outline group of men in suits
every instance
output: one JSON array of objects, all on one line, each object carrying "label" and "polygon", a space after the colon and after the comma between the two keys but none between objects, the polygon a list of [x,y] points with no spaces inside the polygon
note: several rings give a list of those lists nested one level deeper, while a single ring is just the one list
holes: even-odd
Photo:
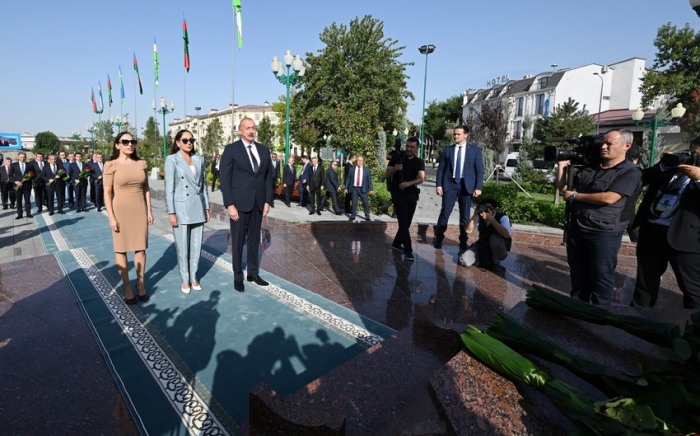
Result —
[{"label": "group of men in suits", "polygon": [[[291,207],[292,196],[296,182],[299,181],[299,206],[309,208],[309,215],[321,215],[329,199],[332,201],[333,211],[337,216],[343,214],[338,206],[337,193],[340,189],[340,185],[337,173],[338,162],[333,161],[327,170],[316,157],[310,159],[304,154],[301,158],[303,163],[298,178],[293,156],[289,158],[282,171],[282,180],[285,206]],[[275,160],[277,155],[273,154]]]},{"label": "group of men in suits", "polygon": [[[67,200],[70,208],[74,206],[74,193],[78,212],[87,212],[86,197],[88,189],[94,190],[91,194],[91,198],[99,212],[104,207],[102,179],[104,166],[102,153],[95,153],[92,161],[83,164],[81,152],[70,153],[70,160],[66,160],[66,153],[62,151],[57,155],[51,153],[45,161],[43,152],[36,152],[34,161],[28,162],[26,152],[19,152],[15,163],[10,158],[6,158],[0,172],[0,187],[2,191],[3,210],[17,207],[17,219],[33,217],[31,206],[31,195],[34,191],[37,213],[41,213],[46,208],[52,216],[56,210],[61,215]],[[66,200],[66,191],[70,199]]]}]

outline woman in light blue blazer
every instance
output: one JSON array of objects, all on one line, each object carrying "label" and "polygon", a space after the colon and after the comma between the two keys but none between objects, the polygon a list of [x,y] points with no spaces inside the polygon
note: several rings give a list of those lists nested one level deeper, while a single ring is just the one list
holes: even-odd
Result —
[{"label": "woman in light blue blazer", "polygon": [[166,158],[165,165],[165,186],[166,208],[173,231],[177,252],[178,264],[181,277],[181,289],[183,293],[188,294],[191,288],[195,290],[203,290],[197,278],[197,273],[202,243],[204,223],[210,219],[210,214],[206,180],[205,162],[202,156],[195,154],[195,140],[191,132],[187,130],[180,130],[176,135],[171,155]]}]

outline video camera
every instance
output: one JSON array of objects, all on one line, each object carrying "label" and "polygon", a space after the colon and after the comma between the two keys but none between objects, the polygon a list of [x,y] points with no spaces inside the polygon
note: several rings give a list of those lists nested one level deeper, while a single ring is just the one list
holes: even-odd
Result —
[{"label": "video camera", "polygon": [[600,152],[603,142],[603,135],[588,135],[575,138],[561,138],[555,137],[545,139],[545,142],[564,142],[578,146],[571,150],[560,148],[556,146],[546,146],[544,150],[544,160],[547,162],[554,162],[570,160],[572,165],[577,166],[585,165],[600,160]]},{"label": "video camera", "polygon": [[689,165],[693,166],[700,167],[700,156],[697,152],[691,151],[684,151],[675,153],[663,154],[660,160],[664,167],[669,168],[674,168],[680,165]]},{"label": "video camera", "polygon": [[489,212],[493,212],[493,208],[489,205],[485,203],[481,203],[483,204],[479,204],[477,208],[479,212],[484,212],[488,211]]}]

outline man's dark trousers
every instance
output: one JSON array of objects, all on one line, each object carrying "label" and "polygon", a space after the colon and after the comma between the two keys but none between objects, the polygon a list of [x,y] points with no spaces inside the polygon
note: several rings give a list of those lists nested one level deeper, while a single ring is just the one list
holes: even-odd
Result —
[{"label": "man's dark trousers", "polygon": [[76,201],[76,209],[81,210],[86,208],[86,199],[89,181],[86,179],[82,179],[79,184],[75,185],[75,182],[71,182],[74,186]]},{"label": "man's dark trousers", "polygon": [[436,239],[440,241],[444,240],[444,234],[447,228],[449,216],[454,208],[455,203],[458,203],[460,218],[459,223],[460,233],[459,237],[460,245],[460,250],[465,251],[467,248],[468,235],[466,230],[469,220],[471,205],[471,196],[461,182],[458,186],[447,189],[443,186],[442,206],[437,225],[436,232]]},{"label": "man's dark trousers", "polygon": [[632,302],[632,305],[642,307],[653,307],[658,297],[661,278],[669,263],[676,276],[678,284],[684,295],[683,299],[684,309],[698,309],[700,300],[697,290],[700,290],[700,254],[696,253],[680,252],[671,248],[667,238],[669,227],[645,222],[640,229],[637,247],[637,257],[638,263],[637,280]]},{"label": "man's dark trousers", "polygon": [[569,264],[572,286],[571,297],[583,301],[599,305],[609,305],[612,301],[615,282],[615,271],[617,263],[617,256],[621,243],[621,233],[584,232],[574,226],[568,233],[567,246],[567,257]]},{"label": "man's dark trousers", "polygon": [[23,205],[24,207],[24,212],[27,216],[31,215],[31,202],[32,182],[24,182],[16,193],[16,197],[17,215],[21,217],[23,214]]},{"label": "man's dark trousers", "polygon": [[[232,253],[242,253],[243,245],[247,244],[246,256],[247,274],[254,276],[259,275],[259,260],[257,257],[259,253],[258,246],[260,242],[260,233],[262,218],[262,212],[255,206],[250,212],[239,212],[239,221],[230,220],[230,224],[232,243]],[[235,281],[242,281],[243,277],[242,258],[237,258],[237,256],[232,256],[236,263],[233,267]]]},{"label": "man's dark trousers", "polygon": [[410,232],[410,227],[417,205],[419,195],[417,189],[412,189],[401,192],[392,194],[393,203],[398,222],[398,230],[396,234],[392,245],[397,246],[402,245],[405,254],[413,253]]}]

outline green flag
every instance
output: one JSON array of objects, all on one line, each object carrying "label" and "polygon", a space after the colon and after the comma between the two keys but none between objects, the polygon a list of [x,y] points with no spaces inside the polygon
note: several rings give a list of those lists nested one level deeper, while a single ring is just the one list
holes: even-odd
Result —
[{"label": "green flag", "polygon": [[242,23],[241,4],[241,0],[232,0],[236,19],[238,48],[241,49],[243,45]]},{"label": "green flag", "polygon": [[159,64],[157,48],[156,42],[156,38],[154,38],[153,55],[154,61],[155,81],[155,85],[157,89],[159,86]]}]

